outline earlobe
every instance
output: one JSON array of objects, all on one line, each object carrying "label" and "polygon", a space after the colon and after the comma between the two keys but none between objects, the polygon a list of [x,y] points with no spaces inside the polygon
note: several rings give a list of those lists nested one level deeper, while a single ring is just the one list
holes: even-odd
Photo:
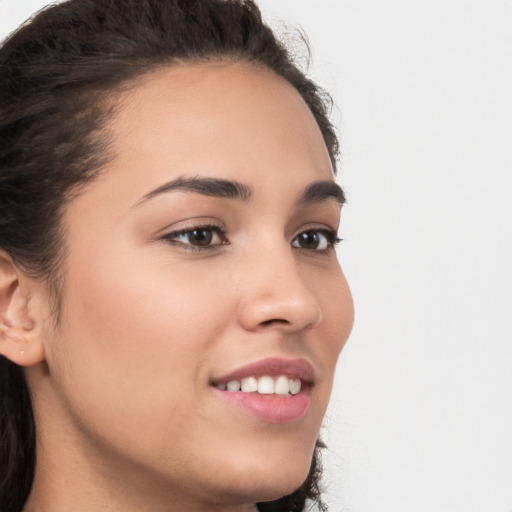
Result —
[{"label": "earlobe", "polygon": [[30,289],[28,285],[29,278],[24,275],[8,255],[0,250],[0,354],[20,366],[32,366],[44,360],[44,351],[37,324],[31,316],[29,311]]}]

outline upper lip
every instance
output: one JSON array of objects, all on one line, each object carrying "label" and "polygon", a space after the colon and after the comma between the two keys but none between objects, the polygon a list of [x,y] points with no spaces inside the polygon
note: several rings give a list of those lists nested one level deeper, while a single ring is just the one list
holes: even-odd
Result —
[{"label": "upper lip", "polygon": [[251,363],[239,368],[228,374],[213,379],[212,384],[218,385],[227,383],[235,380],[239,381],[248,377],[274,376],[275,377],[283,375],[289,378],[300,379],[304,383],[313,383],[314,375],[314,370],[311,364],[303,358],[292,359],[273,357],[264,359]]}]

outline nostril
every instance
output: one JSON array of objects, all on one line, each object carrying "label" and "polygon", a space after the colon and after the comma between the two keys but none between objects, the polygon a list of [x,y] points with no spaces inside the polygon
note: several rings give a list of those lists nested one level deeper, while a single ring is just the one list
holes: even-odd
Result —
[{"label": "nostril", "polygon": [[264,321],[259,325],[265,326],[269,326],[275,324],[282,324],[284,325],[289,324],[291,323],[287,320],[283,319],[272,319]]},{"label": "nostril", "polygon": [[304,285],[296,280],[293,288],[287,281],[286,286],[280,286],[277,281],[273,289],[269,293],[268,286],[251,291],[245,299],[240,302],[238,310],[238,319],[243,327],[248,330],[263,329],[267,330],[272,328],[285,330],[290,332],[315,327],[320,323],[322,316],[319,303]]}]

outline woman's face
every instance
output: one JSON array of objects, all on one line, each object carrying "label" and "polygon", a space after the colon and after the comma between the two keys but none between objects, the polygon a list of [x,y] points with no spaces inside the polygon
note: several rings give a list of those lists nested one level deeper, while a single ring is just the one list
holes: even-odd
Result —
[{"label": "woman's face", "polygon": [[98,483],[108,481],[113,495],[118,491],[135,499],[140,489],[155,489],[148,501],[164,488],[175,502],[233,504],[275,498],[296,489],[306,477],[330,393],[336,362],[352,326],[353,308],[350,293],[333,248],[340,212],[340,198],[323,138],[309,109],[292,86],[268,71],[247,65],[221,63],[170,67],[145,78],[143,84],[125,92],[107,132],[113,137],[114,158],[102,174],[71,202],[64,216],[67,248],[61,322],[55,330],[48,324],[43,342],[49,373],[34,391],[40,425],[51,425],[47,437],[56,436],[63,459],[76,462],[76,471],[93,473]]}]

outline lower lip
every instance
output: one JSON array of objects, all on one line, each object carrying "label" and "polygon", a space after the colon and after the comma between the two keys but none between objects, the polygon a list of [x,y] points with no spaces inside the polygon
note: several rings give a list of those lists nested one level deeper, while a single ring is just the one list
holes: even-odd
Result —
[{"label": "lower lip", "polygon": [[263,421],[271,423],[287,423],[296,421],[302,419],[306,414],[310,405],[310,398],[309,389],[302,389],[298,394],[291,396],[283,396],[272,394],[265,395],[256,393],[234,392],[224,391],[214,388],[224,399],[245,412]]}]

